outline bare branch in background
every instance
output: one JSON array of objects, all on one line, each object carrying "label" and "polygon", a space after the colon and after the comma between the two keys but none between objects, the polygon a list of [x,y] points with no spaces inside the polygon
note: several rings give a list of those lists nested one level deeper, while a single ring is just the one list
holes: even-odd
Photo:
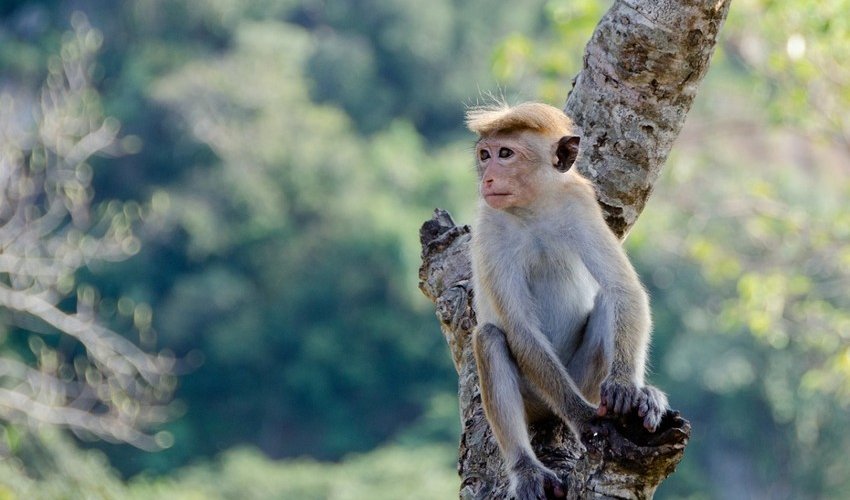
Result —
[{"label": "bare branch in background", "polygon": [[[77,272],[94,262],[122,260],[136,253],[140,245],[132,230],[139,217],[138,210],[116,201],[93,206],[92,169],[87,162],[92,156],[114,147],[119,125],[115,119],[104,117],[90,77],[101,37],[79,13],[72,20],[74,29],[66,38],[59,56],[50,59],[46,81],[38,100],[4,91],[0,96],[0,357],[0,419],[30,426],[42,424],[58,425],[111,441],[125,442],[150,451],[169,446],[171,437],[165,432],[150,436],[147,429],[169,418],[168,404],[175,385],[173,357],[145,351],[98,319],[99,298],[94,288],[76,283]],[[134,323],[141,333],[150,337],[150,309],[144,305],[133,310]],[[57,347],[60,338],[73,339],[74,348]]]}]

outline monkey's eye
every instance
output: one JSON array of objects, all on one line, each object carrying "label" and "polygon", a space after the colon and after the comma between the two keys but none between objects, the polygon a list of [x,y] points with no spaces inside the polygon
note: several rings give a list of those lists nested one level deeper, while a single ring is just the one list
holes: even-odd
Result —
[{"label": "monkey's eye", "polygon": [[505,147],[501,147],[499,151],[499,157],[502,158],[509,158],[509,157],[513,156],[514,152],[510,149]]},{"label": "monkey's eye", "polygon": [[490,154],[487,150],[483,149],[479,151],[479,155],[478,153],[479,158],[481,161],[485,161],[490,158]]}]

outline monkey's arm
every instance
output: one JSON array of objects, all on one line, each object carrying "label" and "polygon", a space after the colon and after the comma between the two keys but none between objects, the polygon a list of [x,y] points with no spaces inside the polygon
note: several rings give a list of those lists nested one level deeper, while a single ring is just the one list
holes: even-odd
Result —
[{"label": "monkey's arm", "polygon": [[593,310],[588,321],[585,340],[586,346],[603,345],[610,351],[610,370],[601,387],[599,414],[604,416],[609,410],[620,415],[635,409],[644,420],[644,427],[654,431],[667,409],[667,397],[654,387],[644,385],[644,378],[651,323],[648,297],[624,251],[619,242],[603,224],[595,224],[575,236],[580,257],[600,286]]}]

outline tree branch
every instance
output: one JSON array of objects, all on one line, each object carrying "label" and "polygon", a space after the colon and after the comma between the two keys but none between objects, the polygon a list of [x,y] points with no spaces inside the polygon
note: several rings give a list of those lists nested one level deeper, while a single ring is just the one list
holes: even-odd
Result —
[{"label": "tree branch", "polygon": [[[73,23],[75,31],[64,38],[60,66],[52,65],[39,100],[34,101],[27,95],[0,94],[0,326],[12,337],[24,336],[34,357],[28,365],[15,358],[21,342],[0,343],[0,418],[38,428],[38,423],[64,426],[108,440],[124,442],[149,450],[170,446],[170,436],[165,432],[150,435],[147,430],[173,414],[167,403],[174,391],[178,361],[166,353],[148,352],[104,324],[98,313],[99,300],[93,287],[77,284],[75,274],[91,262],[128,258],[138,245],[132,230],[139,215],[132,205],[113,202],[94,207],[89,158],[113,145],[118,131],[118,121],[101,115],[89,78],[99,35],[79,14]],[[150,309],[134,306],[132,321],[138,332],[151,338]],[[41,339],[46,335],[59,335],[76,342],[55,344]],[[15,111],[15,102],[22,102],[25,112]],[[74,300],[63,302],[76,289]]]},{"label": "tree branch", "polygon": [[[583,70],[575,79],[565,110],[581,129],[583,152],[577,163],[581,172],[594,181],[609,227],[621,238],[628,232],[642,210],[693,101],[698,86],[705,75],[730,1],[617,0],[600,22],[585,51]],[[457,226],[447,212],[439,210],[421,227],[422,259],[419,288],[433,301],[459,377],[459,397],[463,427],[459,452],[460,498],[467,499],[502,498],[507,485],[500,454],[483,412],[470,336],[476,322],[472,304],[471,269],[469,257],[470,226]],[[675,412],[669,412],[656,433],[646,433],[638,418],[600,419],[591,433],[582,436],[583,445],[577,442],[565,425],[557,421],[532,427],[532,442],[539,458],[568,482],[568,498],[651,498],[658,485],[672,472],[682,457],[690,434],[690,425]]]},{"label": "tree branch", "polygon": [[609,225],[618,236],[623,237],[637,220],[675,140],[679,134],[698,88],[708,69],[720,29],[726,17],[731,0],[703,0],[675,1],[634,0],[616,2],[599,23],[585,50],[583,69],[576,78],[564,109],[581,129],[583,154],[577,161],[577,169],[596,184],[598,197]]}]

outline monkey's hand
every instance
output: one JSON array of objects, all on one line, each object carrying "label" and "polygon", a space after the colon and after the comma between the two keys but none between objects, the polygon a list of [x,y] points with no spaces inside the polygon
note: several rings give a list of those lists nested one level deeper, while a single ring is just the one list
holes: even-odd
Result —
[{"label": "monkey's hand", "polygon": [[603,382],[601,389],[601,400],[597,413],[600,417],[607,415],[609,411],[615,414],[625,414],[636,409],[639,416],[643,418],[644,427],[652,433],[656,430],[668,408],[667,398],[665,394],[653,386],[648,386],[639,387],[630,382],[624,382],[610,377]]},{"label": "monkey's hand", "polygon": [[653,386],[648,385],[641,388],[635,405],[638,411],[638,415],[644,418],[644,426],[648,431],[653,432],[657,429],[660,424],[662,418],[668,410],[668,401],[666,395],[661,391]]},{"label": "monkey's hand", "polygon": [[639,388],[633,383],[608,376],[602,383],[601,390],[600,404],[597,413],[600,416],[605,416],[610,412],[616,414],[625,414],[635,408],[635,402],[638,398]]}]

